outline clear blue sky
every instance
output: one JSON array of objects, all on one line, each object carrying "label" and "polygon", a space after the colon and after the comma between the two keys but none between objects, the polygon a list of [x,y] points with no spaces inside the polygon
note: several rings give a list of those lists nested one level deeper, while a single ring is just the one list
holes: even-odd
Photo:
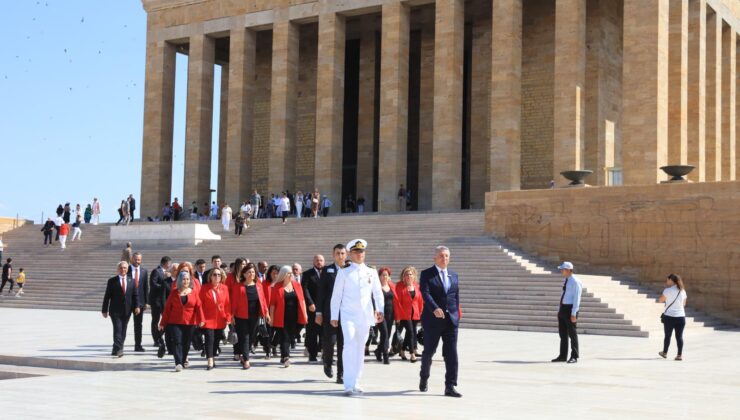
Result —
[{"label": "clear blue sky", "polygon": [[[146,30],[146,15],[139,0],[102,1],[98,0],[18,0],[3,4],[3,22],[0,26],[0,39],[4,40],[0,55],[0,216],[25,218],[40,222],[41,214],[50,215],[60,203],[81,204],[83,208],[96,196],[102,201],[104,222],[117,220],[117,208],[123,198],[132,193],[140,201]],[[177,63],[173,177],[173,195],[182,197],[187,65],[187,57],[178,55]],[[217,153],[216,147],[213,154],[214,174],[211,185],[215,189]],[[215,89],[214,116],[219,112],[219,89]],[[215,86],[220,86],[220,69],[217,65]],[[218,131],[218,118],[214,119],[214,133]]]}]

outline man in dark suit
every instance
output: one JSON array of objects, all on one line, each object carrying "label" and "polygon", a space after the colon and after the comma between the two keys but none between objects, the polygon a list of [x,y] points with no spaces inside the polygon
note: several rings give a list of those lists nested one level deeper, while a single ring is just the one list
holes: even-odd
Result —
[{"label": "man in dark suit", "polygon": [[133,222],[135,218],[136,202],[136,201],[131,193],[128,198],[128,203],[130,214],[130,221]]},{"label": "man in dark suit", "polygon": [[341,244],[334,245],[333,254],[334,263],[323,268],[319,282],[318,297],[315,301],[316,308],[315,323],[322,326],[322,356],[324,368],[324,372],[328,378],[333,378],[333,372],[332,368],[335,342],[337,347],[337,383],[343,384],[343,369],[342,354],[344,342],[340,323],[338,327],[331,326],[331,300],[336,276],[339,270],[345,266],[347,255],[346,247]]},{"label": "man in dark suit", "polygon": [[138,293],[132,278],[128,274],[128,263],[121,261],[117,267],[117,275],[108,279],[102,307],[101,311],[104,318],[107,318],[110,313],[113,329],[114,342],[111,355],[119,357],[123,357],[123,348],[126,335],[127,325],[132,311],[137,316],[140,312],[138,297]]},{"label": "man in dark suit", "polygon": [[161,257],[160,265],[151,273],[148,300],[151,310],[151,333],[153,341],[155,347],[160,347],[163,345],[162,334],[158,329],[160,318],[166,302],[167,291],[170,289],[172,281],[170,271],[171,258],[167,256]]},{"label": "man in dark suit", "polygon": [[321,326],[315,322],[317,308],[315,300],[318,299],[321,272],[324,266],[325,261],[322,255],[318,254],[313,257],[313,267],[303,273],[301,277],[301,283],[307,308],[308,318],[308,322],[306,326],[306,339],[305,344],[309,357],[309,362],[316,362],[319,348],[319,336],[321,332]]},{"label": "man in dark suit", "polygon": [[458,397],[463,396],[456,391],[458,368],[457,339],[460,316],[459,287],[459,280],[456,273],[448,270],[450,255],[449,248],[442,246],[438,246],[435,251],[435,265],[423,271],[420,276],[420,289],[424,302],[421,320],[424,331],[424,348],[421,367],[419,389],[423,392],[427,392],[432,360],[441,337],[443,343],[443,355],[446,370],[445,379],[445,396]]},{"label": "man in dark suit", "polygon": [[145,350],[142,345],[143,317],[149,297],[149,286],[148,271],[141,267],[142,257],[142,253],[136,252],[132,255],[131,264],[129,267],[128,274],[134,281],[134,287],[137,289],[139,313],[134,315],[135,352],[144,352]]}]

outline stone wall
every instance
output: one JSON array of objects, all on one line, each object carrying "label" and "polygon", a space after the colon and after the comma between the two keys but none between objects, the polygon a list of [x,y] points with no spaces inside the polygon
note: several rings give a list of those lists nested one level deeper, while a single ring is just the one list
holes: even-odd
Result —
[{"label": "stone wall", "polygon": [[28,223],[34,223],[31,221],[22,219],[8,218],[4,217],[0,217],[0,234],[7,232],[20,227]]},{"label": "stone wall", "polygon": [[254,136],[251,162],[253,166],[252,175],[252,182],[253,188],[258,190],[264,199],[268,198],[270,193],[276,193],[267,191],[268,171],[268,161],[270,134],[270,119],[272,51],[272,31],[259,31],[257,35],[256,58],[256,76],[253,120],[254,124]]},{"label": "stone wall", "polygon": [[486,195],[486,232],[551,261],[569,260],[584,272],[584,266],[635,275],[641,283],[657,291],[662,290],[665,277],[670,273],[677,273],[685,279],[691,306],[740,325],[740,181],[706,183],[681,183],[638,186],[570,188],[547,190],[493,192]]},{"label": "stone wall", "polygon": [[553,106],[554,84],[553,74],[554,70],[554,33],[555,13],[554,0],[526,0],[524,4],[524,10],[522,50],[522,104],[521,137],[521,189],[545,188],[552,178],[553,142],[554,137]]},{"label": "stone wall", "polygon": [[318,24],[301,25],[300,35],[299,60],[299,73],[297,99],[296,144],[297,142],[295,177],[295,185],[287,188],[292,191],[301,190],[305,192],[314,190],[314,167],[316,100],[316,82],[318,35]]}]

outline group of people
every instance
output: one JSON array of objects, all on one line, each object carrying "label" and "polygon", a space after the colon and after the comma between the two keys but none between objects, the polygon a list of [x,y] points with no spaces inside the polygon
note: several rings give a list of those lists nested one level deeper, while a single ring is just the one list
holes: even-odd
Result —
[{"label": "group of people", "polygon": [[[3,297],[2,293],[7,283],[9,283],[9,289],[7,294],[8,296],[12,295],[14,284],[17,284],[18,290],[15,295],[17,297],[21,297],[24,293],[23,288],[26,281],[26,276],[23,268],[20,268],[18,273],[14,280],[14,273],[12,265],[13,259],[8,257],[2,267],[2,273],[0,289],[0,297]],[[3,246],[2,242],[2,238],[0,238],[0,250],[1,252]],[[3,254],[0,252],[0,262]]]},{"label": "group of people", "polygon": [[365,264],[366,241],[357,238],[346,245],[338,244],[332,250],[333,263],[326,266],[323,255],[315,255],[311,269],[303,271],[299,264],[276,266],[260,260],[257,264],[240,257],[230,265],[224,264],[219,256],[212,256],[210,269],[204,260],[176,263],[169,257],[163,256],[158,267],[150,272],[141,267],[142,255],[127,248],[123,256],[125,260],[118,263],[116,276],[108,279],[101,313],[112,320],[114,341],[111,355],[121,357],[129,318],[134,317],[135,341],[134,351],[143,353],[142,336],[143,315],[148,307],[151,312],[151,335],[159,357],[171,353],[177,372],[189,367],[191,346],[206,359],[206,369],[214,370],[222,345],[232,344],[233,359],[245,369],[250,369],[250,357],[263,351],[266,358],[279,357],[280,364],[287,368],[291,362],[291,350],[300,339],[300,331],[304,328],[306,353],[310,363],[318,363],[320,354],[325,376],[334,379],[334,350],[336,346],[336,383],[343,384],[346,395],[362,393],[360,384],[365,356],[370,354],[371,331],[376,330],[380,338],[374,353],[378,361],[388,365],[393,354],[391,329],[396,326],[396,336],[405,335],[395,347],[402,360],[417,361],[417,331],[420,322],[424,331],[424,351],[421,357],[420,390],[426,391],[432,359],[441,338],[446,368],[445,395],[457,397],[457,329],[460,317],[457,275],[448,269],[449,249],[441,246],[435,250],[435,265],[419,274],[414,267],[405,267],[398,283],[393,283],[389,267],[371,268]]},{"label": "group of people", "polygon": [[135,219],[136,201],[131,193],[126,199],[122,200],[120,205],[118,209],[119,218],[115,225],[121,224],[125,226],[131,223]]},{"label": "group of people", "polygon": [[71,241],[82,240],[82,227],[83,223],[91,223],[96,226],[99,222],[100,212],[100,203],[96,197],[91,205],[89,203],[84,211],[78,203],[73,211],[69,203],[61,204],[56,208],[56,218],[48,217],[40,229],[44,236],[44,246],[52,246],[54,242],[59,242],[61,249],[66,249],[68,236],[71,228],[72,232]]}]

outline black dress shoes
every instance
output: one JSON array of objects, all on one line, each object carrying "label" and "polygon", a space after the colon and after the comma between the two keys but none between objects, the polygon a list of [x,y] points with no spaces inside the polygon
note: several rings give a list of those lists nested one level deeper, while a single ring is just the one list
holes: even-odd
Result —
[{"label": "black dress shoes", "polygon": [[578,358],[574,357],[572,357],[566,362],[569,364],[573,364],[578,362]]},{"label": "black dress shoes", "polygon": [[116,356],[119,358],[123,357],[124,354],[122,350],[118,350],[116,353]]},{"label": "black dress shoes", "polygon": [[428,390],[428,383],[427,379],[420,379],[419,388],[420,391],[423,392],[427,392]]},{"label": "black dress shoes", "polygon": [[450,386],[445,389],[445,391],[444,395],[446,396],[458,398],[462,397],[462,394],[458,393],[454,387]]},{"label": "black dress shoes", "polygon": [[324,367],[324,371],[325,375],[329,378],[333,378],[333,370],[331,364],[326,364],[325,362]]},{"label": "black dress shoes", "polygon": [[145,352],[145,349],[141,346],[137,346],[134,351],[137,352]]},{"label": "black dress shoes", "polygon": [[343,374],[338,372],[336,382],[338,384],[344,384],[343,379]]},{"label": "black dress shoes", "polygon": [[568,360],[564,357],[558,357],[556,358],[551,360],[551,362],[565,362]]},{"label": "black dress shoes", "polygon": [[116,350],[112,350],[111,355],[111,356],[115,356],[117,355],[117,351]]}]

